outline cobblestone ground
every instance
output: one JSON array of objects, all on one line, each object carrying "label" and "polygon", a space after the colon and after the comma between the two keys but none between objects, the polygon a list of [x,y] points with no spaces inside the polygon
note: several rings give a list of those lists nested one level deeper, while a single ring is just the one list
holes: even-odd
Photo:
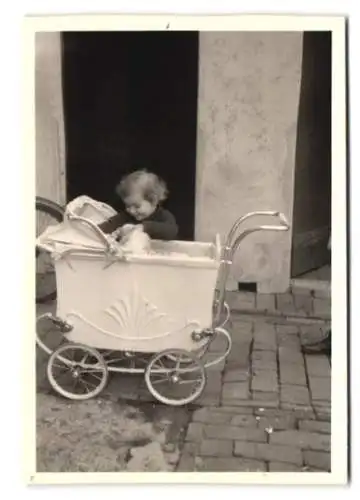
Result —
[{"label": "cobblestone ground", "polygon": [[[331,370],[328,357],[320,355],[303,356],[301,352],[301,341],[320,336],[327,325],[320,322],[304,324],[300,323],[270,323],[258,318],[243,318],[235,316],[232,321],[233,348],[223,367],[210,372],[208,385],[200,401],[205,407],[195,411],[187,431],[180,461],[176,470],[188,471],[330,471]],[[220,350],[220,346],[213,347]]]},{"label": "cobblestone ground", "polygon": [[[329,359],[322,355],[303,356],[300,345],[304,340],[315,339],[327,328],[326,322],[301,318],[269,317],[234,314],[228,328],[232,335],[233,347],[226,361],[209,369],[206,390],[193,406],[182,408],[165,407],[153,401],[145,386],[142,376],[114,375],[105,391],[95,400],[80,402],[65,401],[52,393],[45,376],[46,356],[39,354],[37,361],[38,385],[37,436],[38,471],[116,471],[120,470],[155,471],[161,470],[174,471],[330,471],[331,369]],[[225,348],[220,339],[213,342],[207,357],[214,357]]]}]

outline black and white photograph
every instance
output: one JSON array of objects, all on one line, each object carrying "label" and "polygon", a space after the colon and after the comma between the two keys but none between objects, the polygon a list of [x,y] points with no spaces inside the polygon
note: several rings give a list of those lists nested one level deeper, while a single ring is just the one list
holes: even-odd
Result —
[{"label": "black and white photograph", "polygon": [[[81,475],[120,473],[118,481],[131,482],[131,473],[144,473],[144,480],[168,473],[174,482],[193,474],[211,473],[213,478],[232,472],[234,482],[346,483],[347,472],[346,310],[346,188],[345,19],[341,17],[254,16],[214,19],[165,16],[112,16],[113,22],[80,22],[77,17],[27,18],[29,106],[33,108],[28,137],[34,152],[35,243],[34,280],[35,335],[31,339],[36,367],[33,466],[30,482],[82,482]],[[338,284],[332,298],[332,280]]]}]

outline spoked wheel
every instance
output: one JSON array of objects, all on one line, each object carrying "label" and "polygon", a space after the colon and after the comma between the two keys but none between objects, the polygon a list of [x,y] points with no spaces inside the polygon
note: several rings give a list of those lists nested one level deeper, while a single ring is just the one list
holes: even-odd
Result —
[{"label": "spoked wheel", "polygon": [[179,349],[169,349],[156,354],[151,359],[145,370],[145,380],[149,391],[156,399],[165,404],[175,406],[180,406],[190,403],[199,397],[204,389],[206,384],[206,375],[204,366],[200,359],[193,353]]},{"label": "spoked wheel", "polygon": [[[56,284],[54,268],[50,254],[42,250],[37,247],[35,255],[36,259],[36,303],[42,303],[56,299]],[[61,222],[63,218],[63,209],[56,204],[45,199],[37,197],[36,200],[36,237],[43,233],[46,228]]]},{"label": "spoked wheel", "polygon": [[85,400],[97,396],[105,388],[108,378],[108,368],[103,358],[97,350],[80,344],[66,344],[61,346],[53,352],[49,359],[47,369],[47,373],[49,381],[54,390],[64,397],[74,400]]}]

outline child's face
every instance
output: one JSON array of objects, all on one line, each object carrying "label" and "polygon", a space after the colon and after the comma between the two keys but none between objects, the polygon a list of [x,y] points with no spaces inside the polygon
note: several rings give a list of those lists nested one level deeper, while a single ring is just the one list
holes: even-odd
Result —
[{"label": "child's face", "polygon": [[128,213],[137,220],[140,221],[145,219],[149,217],[156,209],[156,205],[144,199],[143,194],[140,190],[134,189],[124,200],[125,208]]}]

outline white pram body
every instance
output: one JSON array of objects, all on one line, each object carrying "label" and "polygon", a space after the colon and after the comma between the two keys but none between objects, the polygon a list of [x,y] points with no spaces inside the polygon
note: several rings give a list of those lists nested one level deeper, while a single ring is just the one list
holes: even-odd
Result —
[{"label": "white pram body", "polygon": [[[221,254],[219,239],[214,243],[188,242],[175,241],[165,242],[152,240],[150,253],[122,255],[121,244],[112,241],[110,236],[105,236],[113,250],[109,255],[108,247],[93,228],[81,220],[65,218],[64,222],[58,226],[48,229],[37,242],[46,246],[54,254],[58,298],[56,314],[74,327],[67,335],[69,340],[83,343],[96,348],[126,351],[155,352],[170,348],[178,348],[192,350],[199,347],[191,338],[192,331],[209,328],[212,324],[212,307]],[[67,211],[98,224],[111,214],[111,207],[86,199],[77,200],[83,202],[69,205]]]},{"label": "white pram body", "polygon": [[[223,328],[229,316],[229,309],[224,300],[226,281],[234,253],[244,237],[257,230],[283,231],[289,228],[284,216],[278,212],[259,212],[248,214],[237,221],[229,233],[225,246],[221,247],[218,234],[212,243],[176,241],[165,242],[153,240],[145,252],[129,253],[110,235],[105,235],[97,225],[116,213],[107,205],[84,196],[76,199],[67,206],[63,222],[46,230],[37,240],[38,247],[51,253],[55,264],[57,295],[57,315],[41,315],[37,321],[48,318],[59,328],[67,342],[54,351],[50,350],[37,333],[37,344],[49,354],[48,377],[55,390],[64,396],[73,399],[86,399],[100,393],[105,386],[109,371],[128,373],[144,373],[148,388],[155,398],[166,404],[178,405],[189,403],[199,396],[206,385],[205,369],[225,359],[231,348],[231,335]],[[75,382],[84,375],[83,385],[89,384],[88,377],[96,372],[100,378],[93,390],[90,384],[81,395],[73,389],[65,389],[56,371],[59,363],[63,364]],[[241,222],[254,215],[279,217],[281,225],[259,226],[236,234]],[[204,356],[211,342],[219,335],[225,336],[226,350],[210,361],[204,361]],[[149,354],[153,357],[141,368],[131,364],[137,355]],[[180,388],[190,390],[190,395],[175,397],[172,387],[184,383]],[[169,381],[171,387],[170,395],[159,390],[158,381]],[[73,349],[82,353],[81,361],[65,356]],[[118,359],[108,359],[103,351],[123,353]],[[227,317],[220,322],[225,310]],[[190,382],[195,382],[191,389]]]}]

